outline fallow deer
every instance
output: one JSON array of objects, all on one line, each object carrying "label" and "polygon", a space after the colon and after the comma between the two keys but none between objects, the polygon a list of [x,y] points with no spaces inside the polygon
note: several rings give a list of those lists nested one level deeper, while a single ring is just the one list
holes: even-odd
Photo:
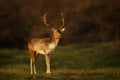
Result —
[{"label": "fallow deer", "polygon": [[63,13],[61,13],[62,17],[61,22],[62,20],[62,24],[58,29],[57,27],[53,27],[49,24],[47,22],[46,17],[47,13],[45,13],[42,18],[42,21],[44,25],[48,28],[49,28],[52,33],[52,37],[46,38],[39,39],[41,38],[36,39],[32,39],[28,42],[28,46],[30,53],[30,68],[31,72],[29,73],[34,74],[36,74],[36,59],[39,54],[41,54],[45,55],[46,65],[46,73],[51,73],[50,70],[50,55],[53,50],[54,50],[58,43],[61,37],[63,31],[65,30],[64,25],[64,18]]}]

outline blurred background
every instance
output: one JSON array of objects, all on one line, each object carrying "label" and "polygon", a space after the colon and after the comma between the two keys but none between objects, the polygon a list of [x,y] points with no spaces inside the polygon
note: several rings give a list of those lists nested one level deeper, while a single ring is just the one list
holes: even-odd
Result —
[{"label": "blurred background", "polygon": [[39,38],[47,37],[51,34],[49,30],[50,29],[45,28],[41,21],[41,16],[43,16],[43,14],[47,12],[47,22],[53,26],[55,26],[55,25],[59,27],[61,24],[61,17],[60,12],[64,12],[66,30],[63,35],[63,39],[60,41],[60,45],[78,44],[83,43],[87,43],[104,42],[108,42],[120,40],[120,1],[118,0],[0,0],[0,48],[25,48],[28,40],[32,38]]}]

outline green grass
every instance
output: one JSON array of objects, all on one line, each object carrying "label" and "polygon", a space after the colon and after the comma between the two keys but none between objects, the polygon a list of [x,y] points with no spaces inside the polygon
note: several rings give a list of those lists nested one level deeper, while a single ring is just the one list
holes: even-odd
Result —
[{"label": "green grass", "polygon": [[42,55],[40,55],[37,63],[37,69],[38,74],[36,75],[31,75],[29,74],[30,70],[29,65],[29,54],[28,50],[10,49],[0,49],[0,80],[120,80],[120,41],[115,41],[117,42],[101,43],[95,43],[74,45],[58,46],[55,50],[51,55],[51,74],[46,74],[45,71],[45,63],[44,56]]}]

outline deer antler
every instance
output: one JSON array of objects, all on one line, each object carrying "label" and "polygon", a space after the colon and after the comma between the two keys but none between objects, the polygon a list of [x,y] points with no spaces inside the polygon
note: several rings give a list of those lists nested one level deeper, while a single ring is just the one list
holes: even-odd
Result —
[{"label": "deer antler", "polygon": [[61,12],[62,20],[61,18],[62,24],[60,27],[61,29],[64,25],[64,16],[63,12]]},{"label": "deer antler", "polygon": [[49,25],[47,22],[46,17],[47,13],[45,13],[42,18],[42,22],[43,22],[45,26],[51,29],[50,23]]}]

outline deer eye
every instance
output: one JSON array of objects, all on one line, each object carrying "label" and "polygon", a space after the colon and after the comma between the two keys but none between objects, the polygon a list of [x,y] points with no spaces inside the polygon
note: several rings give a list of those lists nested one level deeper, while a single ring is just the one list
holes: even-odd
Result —
[{"label": "deer eye", "polygon": [[60,29],[59,31],[58,29],[57,32],[61,33]]}]

